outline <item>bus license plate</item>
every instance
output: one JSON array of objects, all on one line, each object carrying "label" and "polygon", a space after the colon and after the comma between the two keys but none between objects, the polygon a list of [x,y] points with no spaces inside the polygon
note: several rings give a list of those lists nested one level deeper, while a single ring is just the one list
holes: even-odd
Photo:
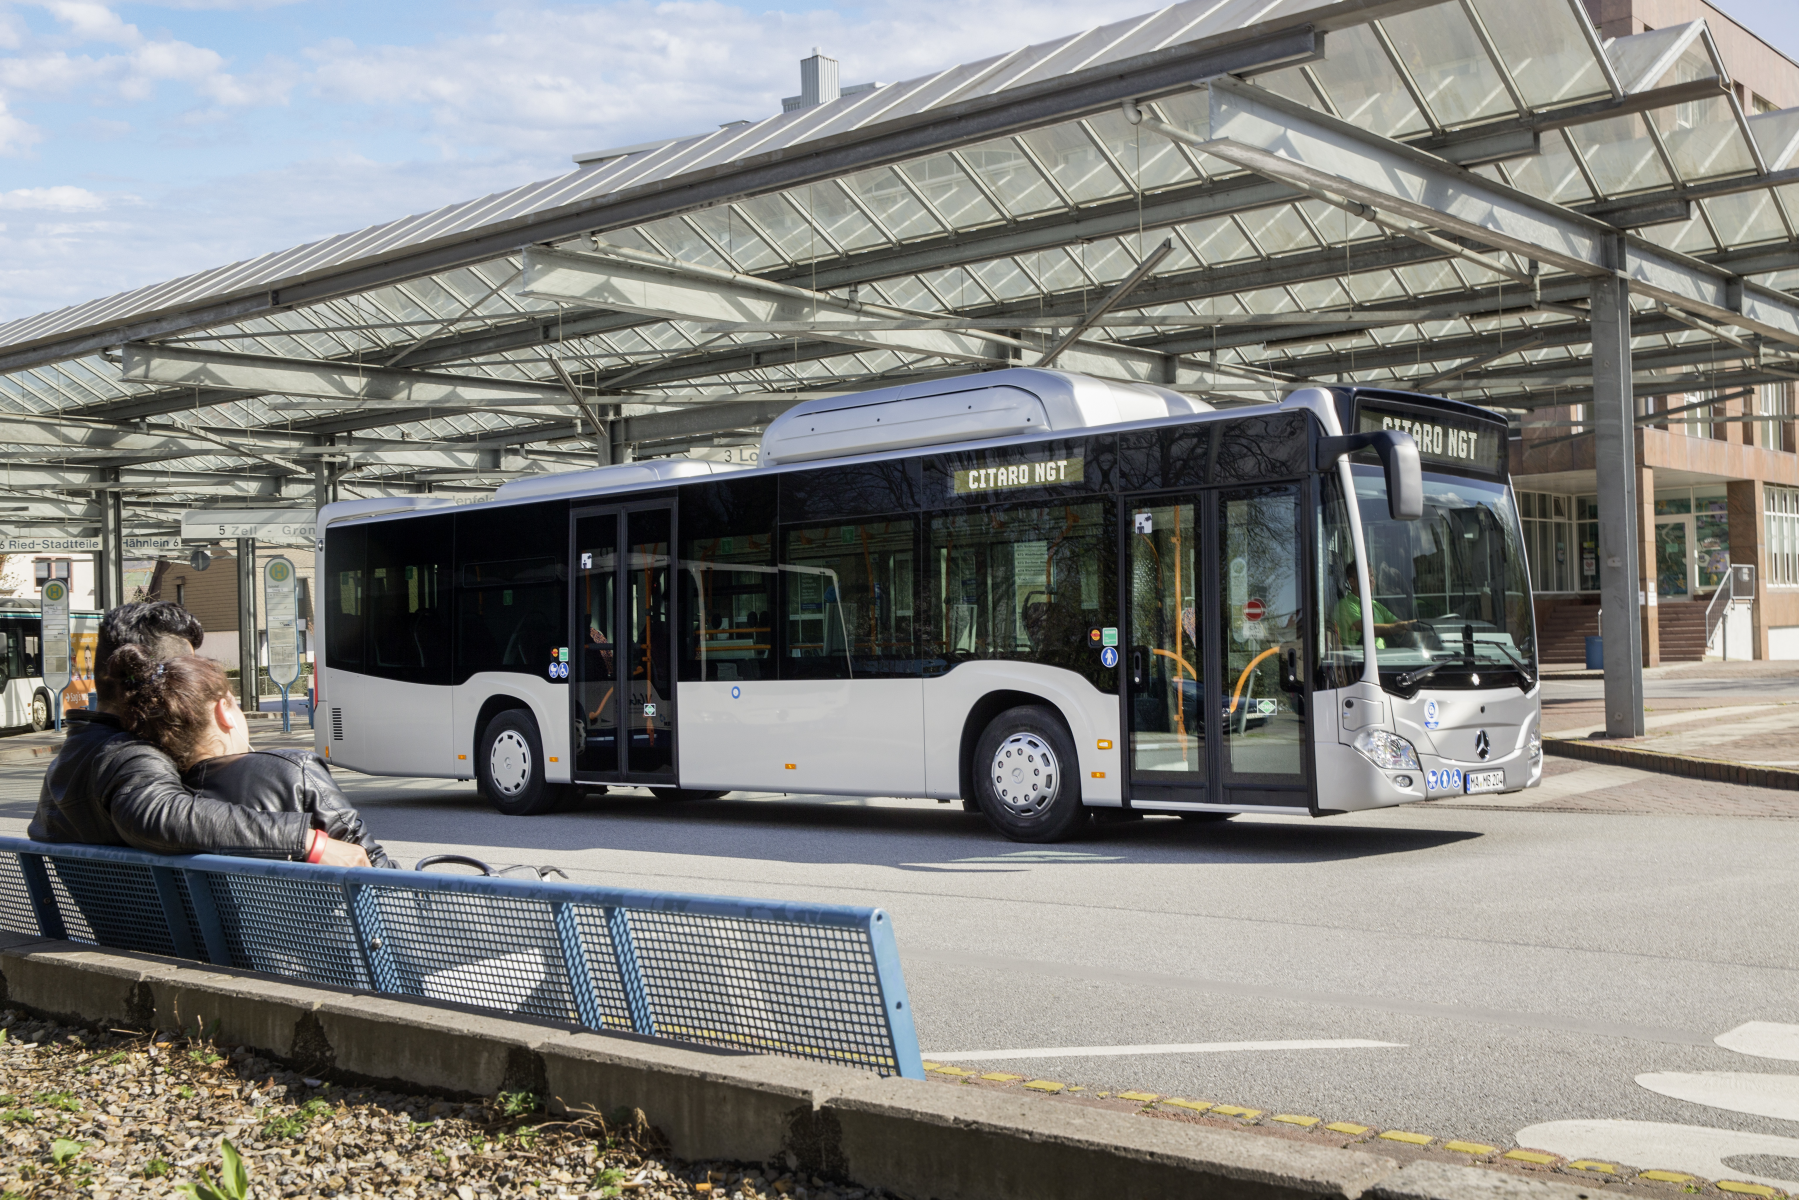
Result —
[{"label": "bus license plate", "polygon": [[1489,793],[1503,791],[1505,779],[1504,771],[1486,771],[1484,772],[1468,772],[1465,776],[1467,794]]}]

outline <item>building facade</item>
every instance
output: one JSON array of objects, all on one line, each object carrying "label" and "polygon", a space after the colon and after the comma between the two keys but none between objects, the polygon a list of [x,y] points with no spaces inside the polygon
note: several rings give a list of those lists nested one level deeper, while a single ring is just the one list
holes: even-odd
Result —
[{"label": "building facade", "polygon": [[[1646,665],[1708,657],[1799,659],[1799,426],[1794,381],[1646,396],[1639,377],[1635,447],[1638,543]],[[1586,636],[1599,630],[1598,531],[1593,439],[1584,404],[1536,410],[1525,417],[1512,444],[1512,467],[1526,534],[1545,662],[1579,662]],[[1704,0],[1583,0],[1602,37],[1620,37],[1704,20],[1727,70],[1736,100],[1749,116],[1799,106],[1799,65]],[[1731,620],[1717,594],[1733,567],[1753,566],[1753,600]],[[1787,211],[1759,214],[1788,239],[1798,234],[1799,204],[1789,201]],[[1719,360],[1737,362],[1750,348],[1724,346]],[[1748,582],[1738,577],[1735,594],[1742,595]]]}]

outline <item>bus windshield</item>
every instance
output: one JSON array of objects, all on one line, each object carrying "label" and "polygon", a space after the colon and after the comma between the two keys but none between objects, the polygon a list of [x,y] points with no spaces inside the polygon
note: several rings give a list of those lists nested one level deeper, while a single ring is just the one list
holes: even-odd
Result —
[{"label": "bus windshield", "polygon": [[[1528,689],[1537,675],[1534,625],[1518,520],[1509,490],[1501,483],[1426,471],[1423,477],[1425,508],[1419,521],[1393,521],[1389,516],[1383,475],[1377,466],[1353,465],[1355,493],[1368,552],[1378,665],[1384,688],[1408,694],[1420,688],[1468,688],[1517,682]],[[1340,676],[1358,675],[1363,659],[1362,599],[1349,553],[1327,566],[1325,651]]]}]

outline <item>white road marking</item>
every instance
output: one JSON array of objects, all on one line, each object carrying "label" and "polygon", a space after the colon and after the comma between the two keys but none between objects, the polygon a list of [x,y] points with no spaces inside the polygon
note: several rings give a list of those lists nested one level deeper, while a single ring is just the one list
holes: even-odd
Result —
[{"label": "white road marking", "polygon": [[1041,1058],[1124,1056],[1157,1054],[1212,1053],[1240,1051],[1287,1051],[1333,1049],[1403,1048],[1405,1044],[1356,1039],[1322,1039],[1316,1040],[1260,1041],[1074,1047],[944,1052],[929,1052],[922,1057],[930,1060],[978,1061]]},{"label": "white road marking", "polygon": [[1744,1054],[1759,1057],[1795,1061],[1799,1061],[1799,1025],[1764,1022],[1749,1022],[1716,1037],[1714,1042],[1723,1047]]},{"label": "white road marking", "polygon": [[1569,1157],[1601,1158],[1642,1167],[1690,1172],[1707,1180],[1723,1179],[1749,1181],[1790,1190],[1799,1187],[1799,1181],[1755,1175],[1736,1170],[1725,1163],[1725,1158],[1755,1154],[1799,1159],[1799,1139],[1705,1127],[1638,1121],[1594,1119],[1559,1121],[1530,1126],[1515,1134],[1519,1146]]},{"label": "white road marking", "polygon": [[1670,1073],[1639,1074],[1635,1082],[1648,1090],[1670,1097],[1721,1109],[1787,1120],[1799,1120],[1799,1076],[1726,1072]]}]

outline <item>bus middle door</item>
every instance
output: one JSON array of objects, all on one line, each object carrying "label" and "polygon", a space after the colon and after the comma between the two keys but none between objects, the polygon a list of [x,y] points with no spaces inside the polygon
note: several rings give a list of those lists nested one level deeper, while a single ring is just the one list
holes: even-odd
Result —
[{"label": "bus middle door", "polygon": [[666,501],[576,511],[574,515],[571,694],[576,781],[669,786],[676,780],[675,737],[674,640],[671,565],[673,509]]}]

